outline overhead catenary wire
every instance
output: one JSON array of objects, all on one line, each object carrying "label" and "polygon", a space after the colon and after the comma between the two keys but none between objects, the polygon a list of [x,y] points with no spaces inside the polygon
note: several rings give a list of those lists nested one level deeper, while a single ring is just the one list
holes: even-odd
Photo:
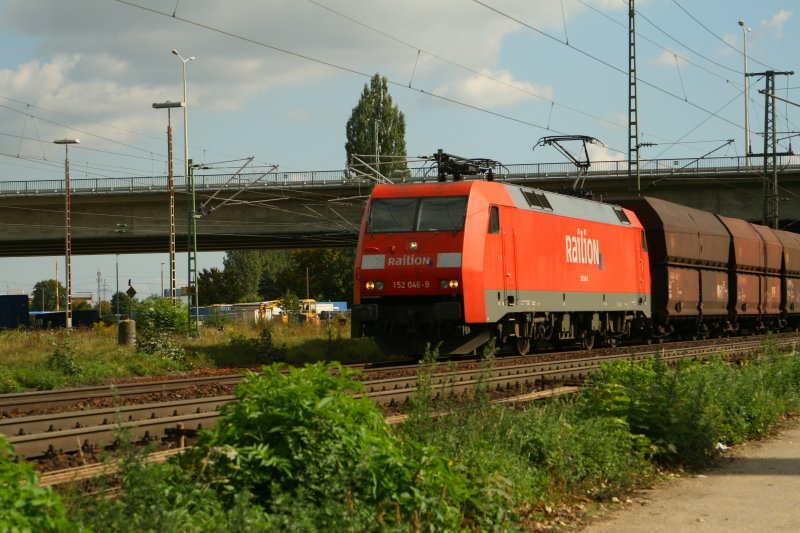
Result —
[{"label": "overhead catenary wire", "polygon": [[[547,124],[541,124],[530,121],[520,120],[515,117],[500,113],[493,112],[479,107],[480,106],[473,106],[467,105],[467,107],[492,114],[498,117],[516,121],[517,122],[557,133],[565,133],[560,131],[555,130],[550,127],[550,123],[552,118],[552,106],[561,106],[576,112],[582,113],[594,119],[604,121],[616,127],[622,127],[623,125],[619,123],[608,121],[608,119],[594,115],[586,113],[578,109],[567,106],[554,101],[545,99],[551,103],[551,109],[550,116],[548,119]],[[433,97],[443,99],[458,105],[466,105],[452,98],[447,98],[432,92],[419,89],[411,89]],[[417,56],[421,53],[425,53],[442,60],[445,59],[430,53],[422,51],[421,49],[416,48]],[[523,89],[518,87],[513,84],[509,84],[505,82],[509,87],[513,87],[518,90]],[[619,153],[623,153],[622,150],[611,148],[611,150]],[[532,91],[528,91],[529,94],[539,97],[541,97]],[[138,7],[142,7],[131,3],[132,2],[121,2]],[[498,80],[490,76],[489,78],[493,79],[503,84],[503,80]],[[402,42],[409,46],[414,46],[401,40],[397,42]],[[302,55],[300,56],[311,60],[319,61]],[[318,2],[313,2],[313,0],[308,0],[313,4],[320,5]],[[390,38],[395,38],[384,32],[382,33]],[[485,75],[485,73],[481,73],[477,71],[472,71],[480,75]],[[361,75],[366,76],[368,75],[364,73],[356,72]],[[149,153],[152,152],[150,150],[140,149]],[[280,50],[291,54],[292,52],[285,50]],[[331,10],[325,6],[320,6],[320,7]],[[450,63],[458,65],[457,63],[450,61]],[[344,68],[337,65],[336,68]],[[352,19],[355,23],[359,23],[359,22]],[[329,63],[323,62],[325,64],[333,65]],[[375,31],[381,31],[371,28]],[[258,43],[268,46],[264,43]],[[347,16],[345,15],[339,14],[342,16]],[[151,157],[150,161],[153,162]]]},{"label": "overhead catenary wire", "polygon": [[[513,120],[519,123],[547,130],[548,131],[552,131],[555,133],[564,133],[564,132],[551,129],[551,122],[553,114],[553,107],[557,105],[561,106],[562,104],[551,100],[547,100],[551,103],[550,116],[549,116],[546,124],[537,123],[536,121],[521,120],[516,117],[506,114],[493,112],[489,110],[482,108],[478,106],[466,106],[480,111],[489,113],[501,118]],[[421,89],[413,88],[411,89],[424,94],[451,102],[457,105],[465,105],[464,103],[452,98],[445,98],[441,95],[436,94],[435,92],[425,91]],[[684,87],[684,94],[683,98],[678,95],[671,95],[683,101],[689,100],[686,96],[686,91]],[[419,48],[415,49],[418,57],[420,53],[428,53],[423,51]],[[611,150],[620,153],[624,153],[623,151],[612,148]],[[121,2],[127,4],[131,5],[142,8],[130,2]],[[364,76],[368,76],[367,74],[353,71],[360,75]],[[618,123],[608,122],[617,126],[622,126]],[[567,42],[565,44],[573,48],[575,48]],[[710,113],[710,110],[703,109],[705,112]],[[396,85],[400,85],[401,84],[394,82],[390,82]],[[335,68],[344,68],[337,65],[336,64]],[[315,59],[306,57],[306,59],[314,60]],[[214,29],[215,32],[219,30]],[[679,76],[681,75],[679,69]],[[282,50],[288,53],[288,51]],[[536,92],[530,92],[534,94]],[[738,124],[734,124],[738,127]],[[147,153],[150,153],[149,149]],[[179,20],[183,20],[181,19],[178,17]],[[570,108],[573,110],[575,108]],[[150,160],[152,161],[152,157]],[[593,117],[596,118],[600,117]]]}]

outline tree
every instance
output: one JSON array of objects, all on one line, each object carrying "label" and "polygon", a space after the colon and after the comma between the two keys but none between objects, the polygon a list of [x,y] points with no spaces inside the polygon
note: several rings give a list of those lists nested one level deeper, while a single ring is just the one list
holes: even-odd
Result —
[{"label": "tree", "polygon": [[245,250],[241,251],[228,251],[223,261],[226,276],[229,281],[227,288],[230,292],[229,301],[234,302],[239,301],[243,296],[259,293],[264,272],[268,272],[271,278],[275,279],[278,273],[288,268],[291,263],[291,256],[287,251],[279,250]]},{"label": "tree", "polygon": [[111,300],[111,309],[113,314],[123,317],[130,317],[132,309],[132,299],[125,293],[120,291],[113,294]]},{"label": "tree", "polygon": [[78,302],[77,303],[73,302],[73,310],[92,310],[93,308],[90,302],[85,300],[82,300]]},{"label": "tree", "polygon": [[110,302],[106,300],[101,300],[99,303],[99,307],[100,315],[105,317],[106,316],[111,315],[113,312],[112,307]]},{"label": "tree", "polygon": [[281,293],[285,291],[290,291],[303,297],[308,296],[317,300],[325,300],[348,301],[352,299],[353,285],[353,271],[354,249],[337,249],[325,248],[323,249],[304,249],[292,251],[293,261],[293,267],[281,274],[278,286]]},{"label": "tree", "polygon": [[53,279],[39,281],[35,284],[32,292],[33,296],[33,300],[32,311],[52,311],[56,310],[56,295],[58,292],[59,310],[65,310],[67,301],[66,294],[66,290],[62,284]]},{"label": "tree", "polygon": [[[387,79],[376,73],[364,87],[359,101],[346,124],[346,142],[345,147],[348,165],[359,165],[351,156],[359,154],[364,162],[378,167],[382,175],[391,179],[399,172],[406,172],[405,116],[396,105],[393,105],[388,89]],[[362,166],[360,170],[370,171]],[[377,152],[378,160],[374,159]]]},{"label": "tree", "polygon": [[204,306],[213,304],[234,303],[231,299],[230,274],[226,274],[226,272],[213,266],[210,270],[204,268],[198,275],[199,304]]}]

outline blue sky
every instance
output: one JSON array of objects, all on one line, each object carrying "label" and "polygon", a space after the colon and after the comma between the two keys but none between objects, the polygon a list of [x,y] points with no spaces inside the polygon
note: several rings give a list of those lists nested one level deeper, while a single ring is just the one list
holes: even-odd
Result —
[{"label": "blue sky", "polygon": [[[564,157],[551,148],[531,149],[543,135],[590,134],[606,146],[591,147],[593,161],[627,158],[628,50],[626,0],[445,0],[431,1],[345,0],[129,0],[0,0],[0,181],[63,178],[63,148],[52,144],[54,138],[79,137],[82,143],[70,151],[72,177],[122,177],[166,174],[165,113],[151,109],[151,103],[182,99],[182,64],[169,50],[197,58],[188,64],[190,158],[210,163],[252,156],[256,165],[276,164],[284,171],[341,169],[344,165],[345,124],[368,77],[377,72],[388,77],[393,100],[406,115],[408,155],[433,154],[438,148],[469,157],[488,157],[505,163],[562,162]],[[642,150],[642,157],[697,157],[724,145],[716,155],[744,155],[743,34],[740,18],[748,29],[748,71],[798,71],[797,76],[776,78],[780,97],[800,102],[799,19],[790,0],[702,0],[639,0],[637,6],[637,57],[640,141],[658,144]],[[0,293],[19,288],[29,291],[37,280],[55,277],[56,257],[0,260]],[[164,254],[119,256],[121,285],[131,277],[141,296],[159,291]],[[96,292],[98,269],[110,293],[115,286],[115,257],[73,256],[73,284],[75,292]],[[759,152],[763,125],[763,80],[750,78],[751,145]],[[778,131],[797,131],[797,107],[779,104]],[[199,268],[221,267],[221,253],[200,255]],[[173,115],[177,158],[183,153],[180,113]],[[185,253],[178,256],[178,284],[185,284]]]}]

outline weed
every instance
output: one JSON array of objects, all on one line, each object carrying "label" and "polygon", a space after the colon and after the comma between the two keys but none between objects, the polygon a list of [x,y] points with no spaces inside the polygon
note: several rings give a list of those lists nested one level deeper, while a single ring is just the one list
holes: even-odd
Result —
[{"label": "weed", "polygon": [[49,488],[39,488],[38,477],[29,463],[17,460],[12,447],[7,441],[4,435],[0,435],[0,531],[29,531],[58,532],[85,531],[81,526],[69,519],[61,499]]},{"label": "weed", "polygon": [[147,335],[141,335],[137,337],[136,343],[138,351],[149,354],[154,355],[182,366],[186,365],[187,359],[186,352],[182,346],[175,340],[174,336],[167,332],[155,332]]},{"label": "weed", "polygon": [[65,340],[54,349],[47,359],[46,366],[51,370],[59,372],[68,376],[75,376],[80,374],[82,370],[76,359],[75,352],[75,344],[69,340]]}]

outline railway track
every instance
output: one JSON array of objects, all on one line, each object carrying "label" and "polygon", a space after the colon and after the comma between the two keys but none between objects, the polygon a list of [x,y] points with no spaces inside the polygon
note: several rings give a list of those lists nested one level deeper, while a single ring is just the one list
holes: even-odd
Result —
[{"label": "railway track", "polygon": [[[236,399],[231,394],[224,394],[208,397],[150,402],[138,405],[128,405],[0,418],[0,432],[8,436],[18,454],[29,459],[94,451],[115,443],[122,433],[131,442],[158,441],[179,447],[186,436],[216,423],[221,406]],[[466,362],[463,369],[439,365],[431,376],[431,385],[439,396],[458,396],[480,385],[488,389],[497,398],[508,396],[516,397],[567,383],[578,382],[599,368],[602,363],[618,360],[641,360],[656,355],[669,362],[684,358],[705,357],[723,350],[731,357],[743,357],[761,349],[763,338],[742,338],[723,345],[717,344],[691,347],[683,346],[643,346],[590,355],[585,352],[576,352],[580,355],[561,353],[556,360],[541,360],[532,357],[500,359],[494,367],[487,369],[473,362]],[[77,399],[83,402],[88,396],[110,398],[153,394],[165,391],[183,391],[194,386],[206,387],[210,384],[230,386],[244,379],[242,374],[77,389],[62,391],[35,392],[0,396],[0,409],[6,412],[18,411],[37,402],[50,402],[49,407],[69,405]],[[402,412],[404,406],[416,392],[417,368],[408,366],[397,366],[364,373],[364,394],[391,415]],[[776,343],[785,350],[794,349],[800,340],[796,334],[774,337]]]}]

